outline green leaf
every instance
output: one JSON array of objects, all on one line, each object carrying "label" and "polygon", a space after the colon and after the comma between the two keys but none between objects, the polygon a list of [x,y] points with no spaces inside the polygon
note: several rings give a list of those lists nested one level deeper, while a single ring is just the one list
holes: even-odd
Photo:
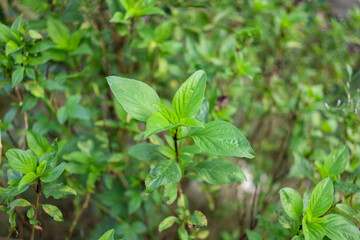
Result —
[{"label": "green leaf", "polygon": [[349,150],[347,146],[344,146],[337,148],[330,153],[326,160],[324,164],[325,168],[329,171],[330,175],[335,176],[340,174],[344,171],[349,160]]},{"label": "green leaf", "polygon": [[196,165],[194,169],[204,181],[209,182],[207,183],[218,185],[231,183],[239,181],[246,181],[246,177],[242,171],[239,166],[224,159],[213,159],[211,160],[205,160]]},{"label": "green leaf", "polygon": [[136,80],[119,77],[114,76],[110,76],[106,78],[109,85],[116,99],[123,107],[128,114],[134,118],[140,121],[146,121],[152,114],[156,112],[156,109],[153,104],[156,103],[160,103],[160,99],[156,93],[151,87],[144,83]]},{"label": "green leaf", "polygon": [[205,124],[205,128],[200,128],[191,134],[191,136],[194,140],[196,145],[205,152],[218,155],[252,158],[254,157],[254,151],[251,147],[250,144],[242,133],[233,125],[231,123],[219,120],[217,120]]},{"label": "green leaf", "polygon": [[167,204],[172,204],[176,199],[178,195],[177,196],[178,192],[178,188],[176,183],[172,183],[174,184],[169,184],[165,185],[164,192],[164,197],[168,197],[170,199],[167,202]]},{"label": "green leaf", "polygon": [[206,74],[203,70],[199,70],[190,76],[182,85],[178,90],[175,95],[172,103],[172,107],[176,113],[179,118],[188,118],[192,117],[197,114],[203,102],[206,85]]},{"label": "green leaf", "polygon": [[190,239],[187,231],[184,227],[179,227],[178,231],[178,235],[180,240],[188,240]]},{"label": "green leaf", "polygon": [[73,195],[77,195],[75,190],[72,188],[68,186],[64,186],[63,184],[59,183],[55,184],[48,184],[44,186],[43,192],[46,198],[50,197],[51,195],[54,199],[58,199],[63,198],[67,195],[71,194]]},{"label": "green leaf", "polygon": [[300,218],[302,214],[303,210],[303,204],[301,196],[297,191],[291,188],[282,188],[279,192],[282,205],[287,215],[292,219],[296,221],[298,221]]},{"label": "green leaf", "polygon": [[63,220],[63,216],[61,212],[56,206],[49,204],[42,204],[42,207],[45,212],[52,217],[55,221],[62,222]]},{"label": "green leaf", "polygon": [[204,227],[207,226],[208,222],[207,223],[207,219],[206,217],[202,212],[195,210],[191,218],[191,223],[196,226],[200,227]]},{"label": "green leaf", "polygon": [[197,114],[196,119],[197,119],[201,122],[205,124],[205,123],[209,121],[209,110],[210,106],[208,100],[207,102],[206,97],[203,101],[203,102]]},{"label": "green leaf", "polygon": [[22,178],[18,185],[18,190],[22,189],[22,188],[30,183],[38,177],[38,175],[33,172],[30,172],[28,173],[22,177]]},{"label": "green leaf", "polygon": [[9,162],[11,168],[20,173],[24,173],[25,174],[31,172],[35,172],[36,168],[37,161],[33,154],[32,154],[28,151],[26,151],[18,149],[10,149],[5,154]]},{"label": "green leaf", "polygon": [[53,42],[57,44],[60,47],[64,49],[66,49],[68,46],[69,41],[70,37],[70,33],[68,28],[60,21],[51,17],[47,18],[47,28],[49,35]]},{"label": "green leaf", "polygon": [[175,112],[173,112],[173,110],[162,104],[154,104],[154,105],[157,109],[170,123],[174,124],[178,123],[179,120]]},{"label": "green leaf", "polygon": [[61,174],[62,174],[66,167],[66,163],[62,162],[64,163],[62,163],[56,167],[50,170],[47,170],[44,174],[40,179],[43,182],[47,183],[52,182],[59,178]]},{"label": "green leaf", "polygon": [[31,203],[24,199],[18,198],[20,199],[17,199],[8,204],[9,209],[10,208],[17,207],[25,207],[32,206]]},{"label": "green leaf", "polygon": [[176,183],[180,181],[182,176],[182,172],[181,169],[180,164],[174,161],[170,160],[163,160],[165,161],[160,161],[155,168],[151,170],[150,175],[146,180],[146,185],[147,191],[151,192],[155,190],[162,185],[164,185]]},{"label": "green leaf", "polygon": [[40,157],[48,149],[49,145],[49,144],[45,137],[32,131],[28,130],[26,133],[26,135],[27,143],[30,149],[34,152]]},{"label": "green leaf", "polygon": [[199,127],[204,128],[204,124],[198,120],[194,118],[182,118],[180,121],[180,122],[183,126],[190,127]]},{"label": "green leaf", "polygon": [[261,240],[263,239],[261,235],[259,233],[252,231],[248,229],[246,229],[246,236],[247,236],[249,240]]},{"label": "green leaf", "polygon": [[24,100],[23,103],[21,111],[21,113],[23,113],[31,109],[36,106],[36,105],[38,101],[39,100],[35,97],[31,95],[27,95]]},{"label": "green leaf", "polygon": [[21,82],[22,82],[24,75],[25,68],[20,66],[21,67],[17,67],[17,69],[13,72],[12,77],[12,87],[14,87],[20,83]]},{"label": "green leaf", "polygon": [[153,161],[162,160],[163,158],[159,152],[157,150],[158,146],[153,144],[147,143],[139,143],[129,148],[128,153],[130,156],[135,158],[141,161]]},{"label": "green leaf", "polygon": [[144,135],[144,139],[145,139],[156,133],[171,129],[177,127],[181,125],[181,124],[172,125],[161,113],[157,112],[158,113],[154,113],[150,118],[149,117],[146,123],[146,129]]},{"label": "green leaf", "polygon": [[166,218],[161,222],[160,222],[158,230],[159,232],[160,233],[165,230],[171,227],[178,219],[178,218],[174,216],[170,216]]},{"label": "green leaf", "polygon": [[305,240],[322,240],[324,236],[324,232],[325,232],[322,226],[316,223],[306,223],[304,220],[303,222],[303,231],[305,236]]},{"label": "green leaf", "polygon": [[332,240],[356,240],[360,239],[360,232],[357,226],[352,222],[345,217],[342,216],[337,214],[329,214],[324,217],[324,218],[328,220],[328,222],[323,224],[324,229],[325,231],[325,235]]},{"label": "green leaf", "polygon": [[22,47],[19,47],[17,43],[11,40],[7,42],[5,50],[5,54],[8,55],[20,49]]},{"label": "green leaf", "polygon": [[114,240],[115,230],[113,229],[111,229],[109,230],[102,235],[98,240]]},{"label": "green leaf", "polygon": [[11,31],[9,27],[0,22],[0,39],[5,42],[6,42],[10,41],[12,37],[11,36]]},{"label": "green leaf", "polygon": [[355,211],[352,207],[346,204],[337,204],[335,210],[337,210],[337,212],[341,214],[354,219],[358,221],[360,221],[360,216],[359,212]]},{"label": "green leaf", "polygon": [[68,117],[68,116],[66,112],[66,108],[65,107],[61,107],[57,110],[56,117],[57,115],[57,119],[59,122],[61,124],[65,123]]},{"label": "green leaf", "polygon": [[309,209],[312,215],[312,217],[318,217],[322,215],[331,207],[333,200],[333,193],[334,193],[332,181],[328,178],[326,178],[319,182],[314,189],[311,195],[310,201],[309,204]]}]

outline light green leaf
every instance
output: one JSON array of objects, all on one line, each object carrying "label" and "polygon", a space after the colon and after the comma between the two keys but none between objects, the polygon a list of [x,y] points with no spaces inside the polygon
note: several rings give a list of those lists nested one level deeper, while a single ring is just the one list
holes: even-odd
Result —
[{"label": "light green leaf", "polygon": [[319,182],[314,189],[311,195],[310,201],[309,204],[309,209],[312,215],[312,217],[318,217],[322,215],[331,207],[333,200],[333,193],[334,193],[332,181],[328,178],[326,178]]},{"label": "light green leaf", "polygon": [[305,236],[305,240],[322,240],[324,236],[324,232],[325,232],[322,226],[316,223],[305,223],[305,221],[303,221],[303,231]]},{"label": "light green leaf", "polygon": [[62,124],[65,123],[68,117],[66,112],[66,108],[65,107],[61,107],[57,110],[56,117],[57,115],[57,119],[61,125]]},{"label": "light green leaf", "polygon": [[252,158],[254,157],[254,151],[251,147],[250,144],[242,133],[233,125],[231,123],[219,120],[217,120],[205,124],[205,128],[200,128],[191,134],[191,136],[194,140],[196,145],[205,152],[218,155]]},{"label": "light green leaf", "polygon": [[195,210],[191,218],[191,223],[196,226],[200,227],[204,227],[207,226],[208,222],[207,223],[207,219],[206,217],[202,212]]},{"label": "light green leaf", "polygon": [[47,28],[49,35],[53,42],[57,44],[60,47],[64,49],[66,49],[68,46],[69,41],[70,37],[70,33],[68,28],[59,20],[50,17],[48,18],[47,19]]},{"label": "light green leaf", "polygon": [[164,185],[176,183],[180,181],[182,176],[182,173],[181,169],[180,164],[175,161],[169,160],[163,160],[165,161],[160,161],[155,168],[151,170],[150,175],[146,180],[146,185],[147,191],[151,192],[155,190],[162,185]]},{"label": "light green leaf", "polygon": [[59,178],[61,174],[62,174],[66,167],[66,163],[62,162],[64,163],[62,163],[56,167],[50,170],[47,170],[41,178],[40,178],[42,182],[43,182],[47,183],[52,182]]},{"label": "light green leaf", "polygon": [[198,120],[194,118],[182,118],[180,121],[180,122],[183,126],[190,127],[199,127],[204,128],[204,124]]},{"label": "light green leaf", "polygon": [[173,110],[162,104],[154,104],[154,105],[157,109],[170,123],[174,124],[178,123],[179,120],[176,114]]},{"label": "light green leaf", "polygon": [[115,230],[113,229],[111,229],[109,230],[102,235],[98,240],[114,240]]},{"label": "light green leaf", "polygon": [[172,107],[176,113],[179,118],[188,118],[192,117],[197,114],[202,104],[204,96],[206,85],[206,74],[203,70],[199,70],[190,76],[182,85],[178,90],[175,95],[172,103]]},{"label": "light green leaf", "polygon": [[148,119],[146,123],[146,129],[144,135],[144,139],[145,139],[156,133],[171,129],[177,127],[181,125],[182,124],[177,124],[175,125],[171,124],[161,113],[157,112],[156,112],[149,118]]},{"label": "light green leaf", "polygon": [[239,166],[224,159],[213,159],[211,160],[205,160],[196,165],[194,169],[204,181],[209,182],[207,183],[218,185],[231,183],[239,181],[246,181],[246,177],[242,171]]},{"label": "light green leaf", "polygon": [[31,203],[24,199],[18,198],[20,199],[17,199],[8,204],[9,209],[10,208],[17,207],[25,207],[32,206]]},{"label": "light green leaf", "polygon": [[347,146],[343,146],[338,148],[337,148],[330,153],[326,160],[324,164],[324,166],[332,176],[335,176],[340,174],[344,171],[349,160],[349,150]]},{"label": "light green leaf", "polygon": [[31,172],[35,172],[36,168],[37,161],[33,154],[32,154],[28,151],[26,151],[18,149],[10,149],[5,154],[9,162],[11,168],[20,173],[24,173],[25,174]]},{"label": "light green leaf", "polygon": [[166,218],[161,222],[160,221],[159,227],[158,229],[159,233],[171,227],[178,219],[178,218],[174,216],[170,216]]},{"label": "light green leaf", "polygon": [[40,157],[46,151],[49,146],[49,144],[45,137],[32,131],[28,130],[26,133],[26,135],[27,143],[30,149],[34,152]]},{"label": "light green leaf", "polygon": [[17,67],[17,69],[13,72],[12,77],[12,87],[14,87],[20,83],[21,82],[22,82],[24,75],[25,68],[20,66],[21,67]]},{"label": "light green leaf", "polygon": [[303,211],[303,204],[301,196],[297,191],[291,188],[282,188],[279,192],[282,205],[287,215],[292,219],[296,221],[299,221]]},{"label": "light green leaf", "polygon": [[164,192],[164,197],[168,197],[170,199],[167,202],[167,204],[172,204],[176,199],[178,195],[178,188],[176,183],[172,183],[174,184],[169,184],[165,185]]},{"label": "light green leaf", "polygon": [[179,227],[178,231],[178,235],[180,240],[188,240],[190,239],[187,231],[184,227]]},{"label": "light green leaf", "polygon": [[123,107],[128,114],[134,118],[140,121],[146,121],[152,114],[156,112],[156,108],[152,105],[155,103],[160,103],[160,100],[156,92],[151,87],[144,83],[136,80],[119,77],[114,76],[110,76],[106,78],[109,85],[116,99]]},{"label": "light green leaf", "polygon": [[12,40],[11,40],[7,42],[5,50],[5,54],[8,55],[20,49],[20,48],[17,43]]},{"label": "light green leaf", "polygon": [[39,176],[34,173],[34,172],[30,172],[28,173],[22,177],[22,178],[18,185],[18,190],[22,189],[22,188],[30,183],[38,177]]},{"label": "light green leaf", "polygon": [[332,240],[356,240],[360,239],[360,232],[357,226],[352,222],[345,217],[342,216],[337,214],[329,214],[324,217],[324,218],[328,220],[328,222],[323,224],[322,227],[323,225],[325,231],[325,235]]},{"label": "light green leaf", "polygon": [[63,220],[63,216],[61,212],[56,206],[49,204],[42,204],[42,207],[45,212],[52,217],[55,221],[62,222]]}]

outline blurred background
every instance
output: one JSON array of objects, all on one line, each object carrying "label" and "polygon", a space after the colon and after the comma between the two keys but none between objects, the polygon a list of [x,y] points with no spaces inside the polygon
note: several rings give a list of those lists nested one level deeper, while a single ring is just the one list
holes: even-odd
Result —
[{"label": "blurred background", "polygon": [[[3,153],[10,148],[22,146],[25,122],[22,114],[27,113],[28,128],[46,137],[51,142],[57,137],[61,143],[61,158],[66,160],[82,143],[91,141],[91,149],[101,153],[89,172],[68,168],[62,180],[82,194],[92,175],[95,188],[88,208],[80,219],[72,239],[95,239],[112,226],[123,239],[177,239],[176,227],[158,235],[157,228],[160,221],[171,213],[162,203],[159,192],[144,194],[144,181],[150,169],[150,163],[138,160],[127,153],[130,146],[141,140],[138,134],[145,126],[126,115],[125,111],[114,100],[105,80],[106,76],[113,75],[136,79],[145,82],[154,88],[164,102],[169,102],[177,89],[190,74],[202,68],[208,75],[206,96],[209,103],[209,118],[229,121],[241,129],[255,150],[256,158],[248,160],[228,158],[243,169],[249,181],[219,187],[186,179],[183,184],[191,210],[201,210],[208,218],[207,239],[251,239],[252,233],[264,239],[289,239],[289,233],[279,201],[278,190],[283,187],[293,187],[302,193],[312,188],[319,177],[316,161],[322,161],[333,148],[345,144],[350,148],[351,156],[348,172],[353,172],[359,166],[360,152],[360,82],[358,73],[360,65],[360,10],[358,1],[344,0],[294,0],[230,0],[188,1],[176,0],[142,1],[108,0],[40,1],[36,0],[10,1],[0,0],[0,22],[10,27],[21,13],[26,30],[23,45],[12,47],[0,41],[0,112]],[[64,200],[42,199],[58,206],[63,212],[64,222],[56,223],[44,214],[39,216],[44,226],[43,239],[63,239],[75,213],[79,212],[85,194],[69,195]],[[17,65],[35,68],[34,74],[27,72],[19,88],[22,105],[11,86],[11,74]],[[7,236],[10,225],[6,215],[0,211],[0,236]],[[18,219],[20,237],[28,240],[29,229]],[[8,165],[4,157],[0,177],[5,182]],[[59,116],[59,109],[67,109],[67,117]],[[34,198],[33,193],[25,192],[26,199]],[[132,7],[136,2],[140,7],[138,12]],[[359,203],[359,195],[354,195],[354,202]],[[106,158],[107,164],[96,164]],[[55,22],[56,30],[52,29],[51,21]]]}]

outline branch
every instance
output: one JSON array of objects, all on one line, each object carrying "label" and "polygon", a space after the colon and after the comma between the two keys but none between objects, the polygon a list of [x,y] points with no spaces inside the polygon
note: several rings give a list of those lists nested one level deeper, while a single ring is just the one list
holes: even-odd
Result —
[{"label": "branch", "polygon": [[92,193],[88,192],[85,198],[85,200],[79,212],[74,219],[69,230],[67,235],[66,240],[70,240],[74,230],[79,220],[83,213],[86,209],[88,206],[90,200],[91,194]]}]

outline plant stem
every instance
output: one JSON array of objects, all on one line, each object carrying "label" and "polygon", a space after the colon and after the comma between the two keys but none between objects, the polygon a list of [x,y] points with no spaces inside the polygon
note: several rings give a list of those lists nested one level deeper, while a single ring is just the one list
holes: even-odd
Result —
[{"label": "plant stem", "polygon": [[88,207],[91,195],[91,193],[89,192],[87,192],[84,203],[83,203],[81,208],[79,212],[74,219],[69,230],[67,235],[66,240],[70,240],[73,232],[79,220],[83,213],[86,209]]},{"label": "plant stem", "polygon": [[[34,220],[37,220],[38,214],[39,202],[41,194],[41,182],[39,178],[38,181],[36,188],[36,196],[35,207]],[[34,240],[35,234],[35,230],[36,226],[33,226],[32,229],[31,238],[29,239]]]},{"label": "plant stem", "polygon": [[[176,129],[175,132],[173,139],[174,139],[175,152],[176,156],[176,160],[179,164],[180,163],[178,147],[178,139],[177,137],[178,129]],[[181,183],[179,182],[177,182],[178,191],[179,195],[178,198],[183,199],[183,191],[181,187]]]},{"label": "plant stem", "polygon": [[0,130],[0,166],[1,168],[2,156],[2,145],[1,132],[1,127]]},{"label": "plant stem", "polygon": [[[26,146],[26,132],[28,129],[28,120],[26,110],[23,115],[24,115],[24,120],[25,128],[24,139],[22,147],[23,150],[25,150]],[[19,92],[19,87],[17,86],[15,86],[15,91],[18,98],[19,104],[21,107],[23,104],[23,102],[20,91]]]}]

